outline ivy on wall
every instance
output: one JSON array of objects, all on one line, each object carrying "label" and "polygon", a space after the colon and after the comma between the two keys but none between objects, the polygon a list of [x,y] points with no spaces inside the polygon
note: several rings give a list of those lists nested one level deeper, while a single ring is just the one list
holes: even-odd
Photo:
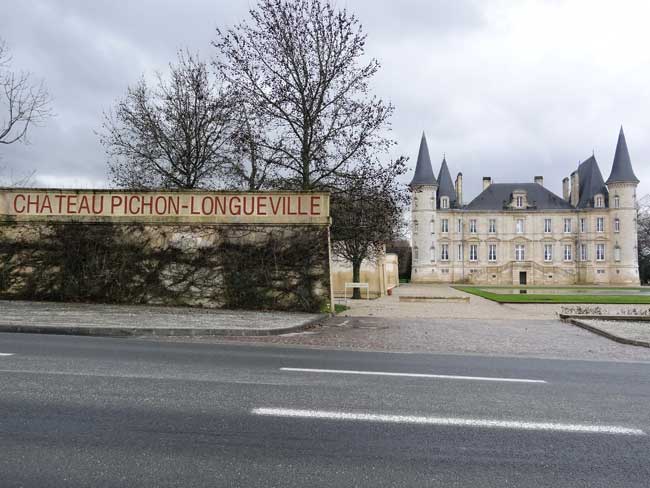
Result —
[{"label": "ivy on wall", "polygon": [[37,300],[119,303],[144,303],[252,309],[319,311],[329,302],[329,259],[326,229],[319,227],[217,226],[162,225],[50,223],[46,224],[10,224],[0,227],[0,297]]}]

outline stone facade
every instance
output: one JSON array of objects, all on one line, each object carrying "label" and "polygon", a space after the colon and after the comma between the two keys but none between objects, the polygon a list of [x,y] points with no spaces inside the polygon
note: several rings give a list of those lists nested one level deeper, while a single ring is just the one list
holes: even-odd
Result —
[{"label": "stone facade", "polygon": [[495,285],[557,285],[590,284],[639,285],[637,252],[636,189],[638,182],[632,171],[624,135],[621,129],[611,176],[605,184],[593,156],[581,164],[579,169],[565,179],[563,197],[559,197],[543,187],[543,177],[535,177],[534,183],[496,184],[485,177],[483,192],[467,205],[462,205],[462,173],[453,186],[444,160],[438,178],[431,178],[432,172],[422,166],[430,165],[426,143],[423,135],[415,176],[411,184],[412,194],[411,228],[413,252],[412,281],[490,284]]}]

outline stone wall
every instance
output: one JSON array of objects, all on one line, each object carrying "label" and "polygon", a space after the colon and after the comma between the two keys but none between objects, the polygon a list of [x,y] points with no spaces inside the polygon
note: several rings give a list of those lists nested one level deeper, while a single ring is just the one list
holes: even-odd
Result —
[{"label": "stone wall", "polygon": [[220,225],[194,224],[27,222],[1,222],[0,227],[0,298],[118,303],[137,303],[254,309],[293,310],[316,312],[328,309],[330,298],[330,282],[328,228],[322,225]]}]

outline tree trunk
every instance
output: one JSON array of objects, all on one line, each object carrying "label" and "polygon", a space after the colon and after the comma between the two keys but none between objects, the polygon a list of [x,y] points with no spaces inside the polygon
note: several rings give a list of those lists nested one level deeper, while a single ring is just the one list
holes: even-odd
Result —
[{"label": "tree trunk", "polygon": [[[352,261],[353,272],[353,276],[352,281],[358,283],[360,279],[360,271],[361,261],[356,260]],[[359,288],[354,288],[352,296],[353,299],[361,299],[361,292]]]}]

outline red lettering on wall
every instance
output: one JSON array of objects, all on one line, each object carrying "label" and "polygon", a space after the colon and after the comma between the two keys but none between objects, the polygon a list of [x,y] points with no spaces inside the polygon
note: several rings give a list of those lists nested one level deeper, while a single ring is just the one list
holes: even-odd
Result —
[{"label": "red lettering on wall", "polygon": [[258,215],[263,216],[267,215],[266,210],[266,205],[267,205],[266,201],[267,197],[265,196],[257,196],[257,211]]},{"label": "red lettering on wall", "polygon": [[240,215],[241,213],[241,204],[240,197],[238,196],[233,196],[230,198],[229,205],[229,210],[231,215]]},{"label": "red lettering on wall", "polygon": [[311,200],[310,213],[312,215],[319,215],[320,213],[320,197],[318,196],[311,196]]},{"label": "red lettering on wall", "polygon": [[155,212],[158,215],[162,215],[166,213],[167,211],[167,204],[168,200],[163,196],[158,196],[155,200],[154,206]]},{"label": "red lettering on wall", "polygon": [[[14,198],[13,205],[14,209],[14,213],[15,212],[19,214],[25,212],[25,196],[21,194],[17,194]],[[21,199],[20,206],[21,204],[20,210],[18,207],[18,200]]]},{"label": "red lettering on wall", "polygon": [[115,210],[122,204],[122,197],[117,195],[113,195],[111,198],[111,214],[115,214]]},{"label": "red lettering on wall", "polygon": [[66,210],[68,214],[76,214],[77,196],[75,195],[68,195],[67,197],[67,201]]},{"label": "red lettering on wall", "polygon": [[204,215],[210,215],[213,213],[214,207],[214,201],[211,197],[207,196],[202,198],[201,209]]},{"label": "red lettering on wall", "polygon": [[275,204],[274,205],[273,198],[271,198],[271,210],[273,215],[277,215],[281,204],[283,201],[283,197],[278,197]]},{"label": "red lettering on wall", "polygon": [[195,203],[194,196],[191,196],[190,199],[190,214],[195,215],[200,215],[200,212],[195,210]]},{"label": "red lettering on wall", "polygon": [[[245,195],[243,198],[243,209],[244,215],[251,215],[256,212],[255,211],[255,202],[254,197],[252,198],[247,198]],[[247,208],[247,202],[251,203],[250,204],[250,208],[251,209]]]},{"label": "red lettering on wall", "polygon": [[78,213],[83,213],[84,209],[86,214],[90,214],[90,209],[89,205],[88,198],[85,194],[81,198],[80,205],[79,203]]},{"label": "red lettering on wall", "polygon": [[40,213],[44,213],[44,211],[47,207],[48,213],[52,214],[52,210],[49,197],[48,195],[45,195],[41,206]]}]

